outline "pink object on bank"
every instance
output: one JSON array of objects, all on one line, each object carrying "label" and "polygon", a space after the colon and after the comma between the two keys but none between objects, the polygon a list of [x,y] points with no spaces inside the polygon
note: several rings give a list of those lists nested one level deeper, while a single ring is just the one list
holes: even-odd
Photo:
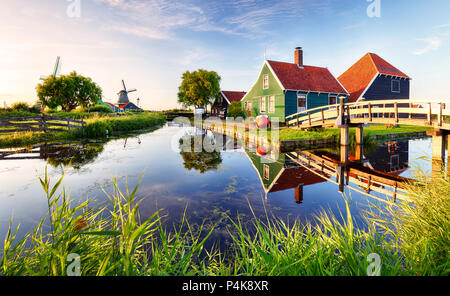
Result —
[{"label": "pink object on bank", "polygon": [[256,117],[256,121],[258,128],[261,128],[268,127],[270,123],[270,121],[267,115],[260,115]]}]

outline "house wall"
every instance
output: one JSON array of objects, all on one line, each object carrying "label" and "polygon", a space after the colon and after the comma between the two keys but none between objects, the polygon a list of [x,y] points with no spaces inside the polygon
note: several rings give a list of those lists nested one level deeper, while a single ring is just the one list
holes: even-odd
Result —
[{"label": "house wall", "polygon": [[[410,93],[410,80],[406,79],[401,79],[389,77],[381,75],[376,78],[372,84],[363,96],[365,100],[378,100],[401,99],[409,99]],[[400,80],[400,93],[391,91],[391,80]]]},{"label": "house wall", "polygon": [[211,108],[211,114],[215,116],[218,116],[222,110],[223,112],[224,110],[224,115],[225,117],[227,113],[228,103],[221,93],[220,92],[219,96],[214,102]]},{"label": "house wall", "polygon": [[[251,116],[257,116],[263,114],[268,115],[271,120],[278,118],[278,121],[284,121],[285,115],[285,111],[284,107],[285,101],[285,97],[282,88],[270,70],[266,63],[265,64],[257,81],[252,88],[246,95],[241,102],[242,110],[245,110],[245,102],[252,101],[252,109]],[[269,114],[269,98],[272,94],[275,98],[275,112]],[[260,110],[260,99],[262,96],[266,96],[266,112],[261,114]],[[269,74],[269,89],[263,89],[263,80],[264,74]]]},{"label": "house wall", "polygon": [[[304,92],[298,92],[298,94],[303,94],[307,95],[307,109],[310,109],[328,105],[329,103],[329,99],[330,93],[326,93],[308,92],[310,93]],[[286,108],[286,116],[288,116],[297,113],[297,91],[287,91],[285,96]],[[330,94],[337,97],[337,102],[339,102],[339,98],[343,95]],[[347,98],[343,101],[347,102]]]}]

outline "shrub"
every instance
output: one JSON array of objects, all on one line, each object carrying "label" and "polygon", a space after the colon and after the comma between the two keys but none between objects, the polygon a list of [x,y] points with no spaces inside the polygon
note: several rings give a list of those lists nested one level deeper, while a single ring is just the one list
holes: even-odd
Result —
[{"label": "shrub", "polygon": [[243,111],[242,112],[241,103],[239,102],[233,102],[229,105],[227,115],[229,117],[245,117],[245,115]]},{"label": "shrub", "polygon": [[102,105],[95,105],[89,108],[88,109],[89,112],[95,112],[108,113],[112,113],[113,111],[108,106]]},{"label": "shrub", "polygon": [[14,111],[19,112],[28,112],[30,108],[28,103],[24,102],[16,102],[11,105],[11,109]]}]

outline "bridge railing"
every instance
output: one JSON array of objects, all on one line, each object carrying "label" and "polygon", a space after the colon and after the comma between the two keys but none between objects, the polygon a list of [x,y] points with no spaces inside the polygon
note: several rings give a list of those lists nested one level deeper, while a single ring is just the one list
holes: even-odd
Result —
[{"label": "bridge railing", "polygon": [[[415,122],[415,125],[426,125],[450,128],[450,122],[447,117],[450,117],[450,109],[446,107],[445,103],[436,103],[428,101],[410,100],[380,100],[376,101],[365,101],[352,103],[328,105],[310,109],[290,115],[286,117],[286,125],[290,126],[305,127],[327,125],[334,125],[336,119],[343,113],[348,120],[352,121],[368,123],[372,122],[377,123],[397,123],[401,120],[419,120],[422,122]],[[446,105],[450,107],[450,102]]]}]

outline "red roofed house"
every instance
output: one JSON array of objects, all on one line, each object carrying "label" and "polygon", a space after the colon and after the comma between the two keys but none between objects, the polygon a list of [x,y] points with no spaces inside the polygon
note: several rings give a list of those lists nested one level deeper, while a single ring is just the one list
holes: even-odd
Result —
[{"label": "red roofed house", "polygon": [[383,59],[376,54],[372,53],[368,53],[337,78],[350,94],[349,102],[355,102],[362,99],[366,101],[371,100],[408,99],[409,99],[410,91],[410,82],[411,78]]},{"label": "red roofed house", "polygon": [[250,90],[242,99],[242,107],[247,116],[255,116],[263,114],[268,115],[270,119],[284,122],[286,116],[297,113],[304,110],[331,104],[336,104],[340,96],[348,97],[348,93],[338,80],[333,76],[327,68],[303,65],[303,51],[300,46],[295,49],[295,63],[290,63],[267,60],[265,60],[262,67],[257,80]]},{"label": "red roofed house", "polygon": [[211,115],[220,117],[224,118],[227,116],[228,106],[230,104],[233,102],[240,102],[246,93],[247,92],[229,91],[221,91],[218,98],[215,100],[211,108]]}]

